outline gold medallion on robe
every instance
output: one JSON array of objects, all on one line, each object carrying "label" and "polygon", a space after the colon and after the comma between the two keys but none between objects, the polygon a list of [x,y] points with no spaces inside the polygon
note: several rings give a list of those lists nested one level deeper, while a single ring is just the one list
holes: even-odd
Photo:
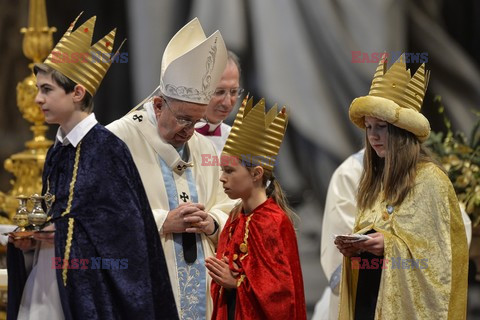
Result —
[{"label": "gold medallion on robe", "polygon": [[240,243],[240,250],[242,253],[246,253],[248,252],[248,248],[246,243],[242,243],[241,245]]}]

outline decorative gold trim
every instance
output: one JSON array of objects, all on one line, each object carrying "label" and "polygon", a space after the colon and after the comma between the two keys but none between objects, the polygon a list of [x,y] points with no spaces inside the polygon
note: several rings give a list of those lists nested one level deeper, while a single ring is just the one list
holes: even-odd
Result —
[{"label": "decorative gold trim", "polygon": [[244,242],[247,246],[248,244],[248,242],[249,228],[248,229],[250,221],[253,215],[253,212],[252,214],[248,216],[245,227],[245,229]]},{"label": "decorative gold trim", "polygon": [[63,264],[62,269],[62,273],[63,283],[66,287],[67,279],[68,263],[69,259],[71,246],[73,235],[74,220],[73,218],[69,218],[69,224],[67,236],[66,245]]},{"label": "decorative gold trim", "polygon": [[[69,196],[67,204],[67,208],[65,210],[61,215],[62,217],[69,214],[72,206],[74,191],[74,187],[76,182],[80,157],[81,147],[82,142],[80,142],[77,147],[76,150],[74,166],[73,170],[72,179],[70,183],[69,192]],[[67,279],[68,265],[73,235],[74,218],[69,218],[69,222],[66,244],[62,269],[62,273],[63,283],[66,287]]]},{"label": "decorative gold trim", "polygon": [[245,226],[245,232],[243,242],[243,243],[239,246],[242,247],[242,245],[246,248],[244,253],[245,253],[241,258],[240,256],[240,261],[242,261],[247,255],[248,257],[248,242],[249,228],[249,224],[251,219],[253,215],[253,213],[248,216]]},{"label": "decorative gold trim", "polygon": [[[47,188],[46,193],[49,193],[50,189],[50,180],[48,176],[47,179]],[[52,216],[50,215],[48,215],[46,221],[47,222],[49,222],[51,220]]]},{"label": "decorative gold trim", "polygon": [[74,191],[74,187],[77,177],[79,161],[82,141],[80,142],[76,150],[75,160],[72,178],[69,189],[69,196],[68,200],[67,207],[63,213],[61,215],[62,217],[70,213],[71,208],[72,204]]},{"label": "decorative gold trim", "polygon": [[237,288],[239,287],[245,278],[246,277],[243,273],[237,280]]}]

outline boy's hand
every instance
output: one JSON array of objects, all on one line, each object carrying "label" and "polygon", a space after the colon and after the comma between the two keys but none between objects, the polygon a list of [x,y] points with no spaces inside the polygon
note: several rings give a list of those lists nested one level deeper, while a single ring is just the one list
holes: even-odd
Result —
[{"label": "boy's hand", "polygon": [[[42,241],[49,244],[54,244],[54,232],[43,233],[41,232],[36,232],[33,234],[33,238],[38,241]],[[44,231],[54,231],[55,229],[55,225],[53,224],[51,224],[41,230]]]},{"label": "boy's hand", "polygon": [[36,241],[34,239],[28,238],[17,239],[17,241],[11,234],[8,239],[8,242],[12,243],[16,248],[21,250],[24,251],[28,251],[34,249],[36,245]]}]

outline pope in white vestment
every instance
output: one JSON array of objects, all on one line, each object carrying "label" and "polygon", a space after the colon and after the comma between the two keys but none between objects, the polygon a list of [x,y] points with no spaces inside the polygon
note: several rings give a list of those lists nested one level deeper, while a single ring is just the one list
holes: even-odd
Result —
[{"label": "pope in white vestment", "polygon": [[[228,217],[228,213],[232,208],[234,203],[226,195],[219,180],[220,176],[220,166],[201,166],[202,154],[216,155],[216,151],[213,145],[201,134],[195,133],[187,144],[189,151],[189,157],[187,161],[183,161],[174,147],[159,138],[156,127],[152,122],[146,109],[142,109],[131,113],[107,126],[110,130],[125,142],[129,148],[138,169],[148,197],[161,238],[174,294],[178,308],[181,292],[179,285],[179,275],[175,252],[175,245],[172,233],[164,234],[162,227],[169,211],[169,202],[167,188],[164,181],[160,159],[164,161],[173,174],[178,185],[183,184],[188,186],[188,170],[191,170],[196,186],[198,198],[196,202],[205,204],[205,209],[222,228]],[[200,235],[205,257],[214,255],[219,232],[215,232],[211,237],[201,233]],[[210,280],[208,276],[206,282],[207,304],[207,314],[211,313]],[[146,108],[151,107],[147,103]]]},{"label": "pope in white vestment", "polygon": [[[159,89],[136,108],[122,118],[110,124],[106,127],[125,142],[130,150],[143,182],[161,239],[167,263],[168,270],[179,314],[181,319],[210,319],[212,311],[212,301],[210,293],[210,279],[205,267],[205,258],[214,255],[218,237],[235,203],[227,197],[220,182],[220,168],[218,164],[207,165],[202,162],[202,155],[210,157],[218,155],[214,145],[203,136],[195,132],[194,125],[204,117],[207,105],[225,68],[227,58],[226,47],[218,30],[207,39],[197,19],[194,19],[180,30],[171,40],[165,50],[162,61],[162,70]],[[187,210],[193,210],[191,215]]]}]

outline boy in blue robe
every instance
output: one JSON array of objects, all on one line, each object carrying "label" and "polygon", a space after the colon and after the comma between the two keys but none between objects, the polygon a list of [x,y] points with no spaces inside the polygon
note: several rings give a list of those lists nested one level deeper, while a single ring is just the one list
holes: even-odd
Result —
[{"label": "boy in blue robe", "polygon": [[[52,199],[51,206],[47,208],[48,218],[43,230],[53,233],[35,233],[32,238],[16,240],[11,236],[8,248],[8,271],[9,275],[8,310],[8,319],[178,319],[177,312],[162,247],[156,226],[141,179],[127,146],[119,139],[97,122],[93,113],[92,99],[111,63],[92,59],[93,53],[111,54],[115,35],[115,29],[90,48],[95,21],[94,16],[73,32],[76,19],[44,63],[33,66],[39,91],[35,100],[44,112],[46,123],[60,124],[54,144],[47,153],[44,169],[42,194]],[[34,249],[33,268],[25,268],[24,256]]]}]

